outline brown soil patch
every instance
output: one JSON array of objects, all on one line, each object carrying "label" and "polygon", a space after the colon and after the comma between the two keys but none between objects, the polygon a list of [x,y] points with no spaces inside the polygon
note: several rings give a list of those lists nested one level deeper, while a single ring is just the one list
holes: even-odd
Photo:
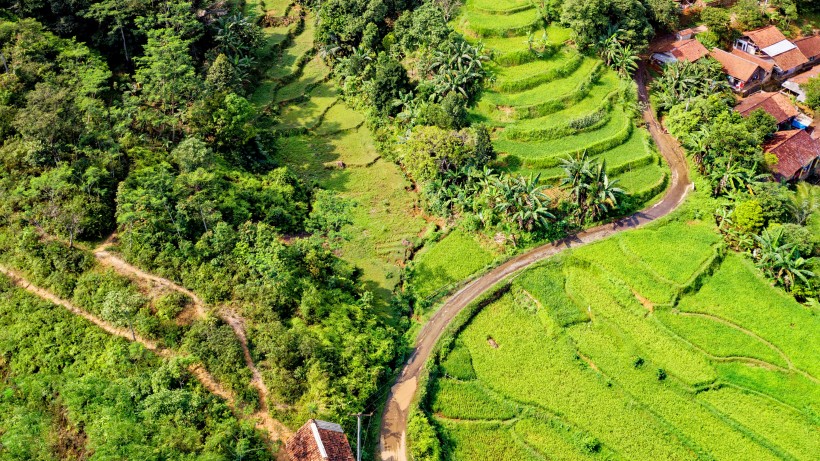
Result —
[{"label": "brown soil patch", "polygon": [[632,289],[631,291],[635,297],[648,311],[653,313],[655,309],[655,307],[653,303],[636,291],[636,290]]},{"label": "brown soil patch", "polygon": [[488,337],[487,340],[489,346],[495,349],[498,349],[499,347],[498,343],[491,337]]}]

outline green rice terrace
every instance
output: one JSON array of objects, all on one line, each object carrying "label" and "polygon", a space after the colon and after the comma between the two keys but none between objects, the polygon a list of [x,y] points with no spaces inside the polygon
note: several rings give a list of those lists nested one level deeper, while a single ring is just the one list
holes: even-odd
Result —
[{"label": "green rice terrace", "polygon": [[507,291],[477,313],[453,339],[444,342],[443,357],[425,399],[443,447],[445,460],[638,459],[815,459],[820,447],[817,428],[820,403],[819,312],[803,306],[767,282],[749,261],[727,250],[710,223],[674,220],[645,229],[620,234],[602,242],[561,255],[517,276]]},{"label": "green rice terrace", "polygon": [[316,55],[314,44],[315,17],[293,5],[290,0],[264,0],[247,6],[249,12],[273,18],[277,25],[264,28],[270,44],[269,70],[251,100],[265,112],[279,115],[265,127],[279,134],[277,149],[281,161],[302,177],[353,201],[353,224],[346,232],[350,238],[342,243],[340,255],[362,269],[367,287],[382,299],[387,299],[399,280],[400,266],[408,254],[408,248],[428,226],[417,210],[416,194],[408,191],[410,185],[397,165],[380,157],[363,115],[347,107],[340,97],[337,87],[330,79],[330,70]]},{"label": "green rice terrace", "polygon": [[496,79],[471,114],[473,121],[487,124],[495,129],[494,145],[500,156],[500,165],[503,169],[524,174],[541,174],[541,179],[553,184],[561,175],[561,159],[585,151],[592,157],[606,160],[609,174],[618,179],[622,188],[639,202],[648,201],[663,191],[667,183],[668,168],[663,165],[645,130],[636,128],[631,84],[623,82],[598,59],[583,56],[566,43],[570,37],[570,30],[552,25],[543,30],[539,28],[540,21],[534,3],[524,0],[467,0],[460,17],[454,20],[454,25],[471,40],[483,43],[492,56]]}]

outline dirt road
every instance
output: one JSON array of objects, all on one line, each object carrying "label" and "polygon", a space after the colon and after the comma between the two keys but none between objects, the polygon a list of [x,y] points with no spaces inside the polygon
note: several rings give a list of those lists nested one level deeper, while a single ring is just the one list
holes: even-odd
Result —
[{"label": "dirt road", "polygon": [[515,257],[481,277],[471,282],[449,298],[420,331],[415,348],[390,392],[383,415],[380,436],[380,459],[384,461],[404,461],[408,460],[406,434],[409,405],[416,391],[419,375],[435,344],[446,327],[461,310],[486,291],[513,274],[535,263],[550,257],[566,249],[578,247],[626,230],[637,228],[669,214],[681,204],[692,187],[689,177],[689,168],[683,151],[677,141],[665,132],[649,106],[645,81],[645,70],[642,66],[636,78],[639,90],[639,99],[647,105],[642,116],[656,144],[671,170],[670,186],[662,200],[653,206],[612,223],[589,229],[567,238],[538,247]]}]

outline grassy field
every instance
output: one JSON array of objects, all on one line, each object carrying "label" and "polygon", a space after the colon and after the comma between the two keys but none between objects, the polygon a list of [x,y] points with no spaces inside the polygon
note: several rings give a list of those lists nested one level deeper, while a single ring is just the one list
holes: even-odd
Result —
[{"label": "grassy field", "polygon": [[625,233],[558,257],[515,277],[510,292],[480,311],[456,338],[452,349],[441,361],[439,374],[430,387],[429,410],[439,432],[446,460],[486,459],[481,450],[505,449],[491,459],[610,459],[811,460],[819,451],[820,372],[819,311],[801,305],[768,283],[744,256],[725,252],[719,235],[710,223],[680,219]]},{"label": "grassy field", "polygon": [[415,257],[414,262],[412,285],[415,292],[420,298],[426,298],[434,294],[441,289],[456,282],[464,280],[493,262],[497,255],[493,253],[471,236],[460,230],[455,230],[435,245],[426,249]]},{"label": "grassy field", "polygon": [[[279,112],[278,123],[268,128],[279,133],[275,148],[277,159],[311,183],[323,188],[336,191],[354,204],[352,224],[345,229],[348,239],[342,242],[338,251],[341,257],[361,268],[366,287],[380,300],[387,300],[398,282],[401,268],[410,248],[428,224],[417,211],[417,194],[408,191],[409,184],[395,164],[380,159],[369,130],[363,126],[364,116],[349,108],[341,99],[333,83],[328,80],[329,69],[317,58],[313,57],[315,17],[306,15],[302,32],[293,23],[287,31],[292,35],[289,45],[278,51],[270,60],[270,66],[252,100],[259,107],[273,107]],[[250,5],[249,8],[266,8],[275,15],[287,11],[288,0],[265,0],[264,5]],[[271,40],[279,40],[278,28],[267,28],[266,32]]]},{"label": "grassy field", "polygon": [[[544,30],[531,27],[537,14],[534,4],[517,0],[469,0],[453,24],[474,41],[483,43],[493,59],[492,67],[497,78],[484,94],[470,114],[473,121],[494,127],[494,144],[500,155],[498,166],[503,169],[524,174],[540,174],[543,181],[553,183],[561,176],[560,161],[568,155],[584,151],[607,161],[611,176],[620,178],[622,187],[639,202],[648,202],[664,190],[669,169],[659,163],[646,130],[635,127],[633,116],[625,111],[619,97],[625,85],[596,58],[582,57],[574,48],[562,45],[571,38],[569,29],[551,25]],[[551,48],[545,53],[538,52],[544,33]],[[531,32],[534,42],[532,51],[528,38]]]}]

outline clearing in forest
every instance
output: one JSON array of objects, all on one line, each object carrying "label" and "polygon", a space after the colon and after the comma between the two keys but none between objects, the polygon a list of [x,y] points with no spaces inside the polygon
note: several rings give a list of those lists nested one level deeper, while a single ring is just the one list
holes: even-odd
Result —
[{"label": "clearing in forest", "polygon": [[365,285],[378,299],[387,300],[400,279],[400,271],[418,239],[428,225],[419,212],[417,195],[396,164],[380,157],[363,115],[348,107],[341,99],[335,84],[329,80],[330,70],[316,54],[314,40],[315,16],[300,11],[287,0],[266,0],[255,7],[268,9],[269,15],[293,18],[276,22],[290,25],[264,28],[272,44],[269,71],[252,100],[260,108],[278,114],[278,121],[263,128],[278,132],[277,158],[308,182],[338,193],[355,204],[351,225],[345,230],[349,239],[341,243],[339,253],[341,257],[362,269]]},{"label": "clearing in forest", "polygon": [[719,235],[709,223],[673,221],[631,232],[564,254],[516,277],[509,292],[479,312],[457,336],[431,384],[427,406],[443,444],[444,458],[454,460],[503,459],[716,459],[813,459],[820,450],[817,415],[820,404],[820,337],[820,322],[817,311],[799,304],[780,289],[772,287],[746,258],[725,250]]}]

